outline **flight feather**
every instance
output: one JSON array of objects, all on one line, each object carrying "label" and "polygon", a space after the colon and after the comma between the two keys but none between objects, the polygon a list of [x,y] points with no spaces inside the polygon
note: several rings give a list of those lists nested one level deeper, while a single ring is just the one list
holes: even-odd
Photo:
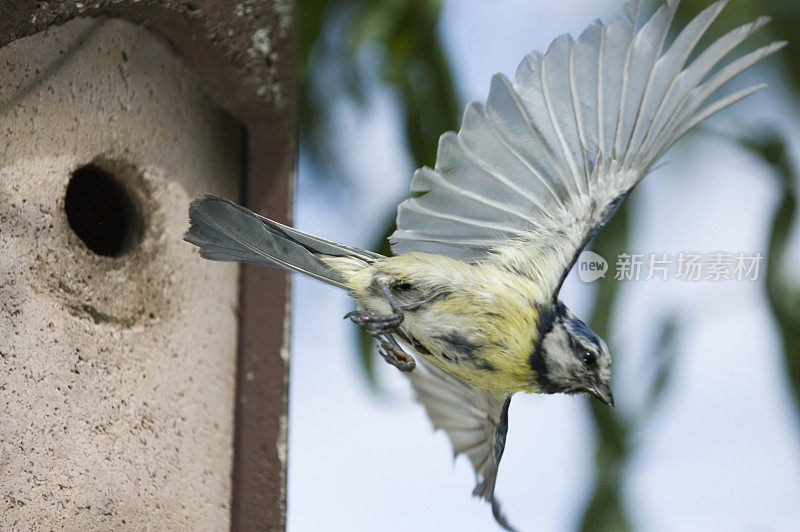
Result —
[{"label": "flight feather", "polygon": [[701,12],[667,45],[668,33],[678,2],[665,3],[637,30],[639,2],[630,2],[624,15],[606,25],[596,20],[574,41],[568,34],[555,39],[545,54],[530,52],[519,64],[513,82],[499,73],[493,77],[487,102],[467,105],[459,133],[448,132],[441,136],[435,168],[423,167],[416,172],[410,189],[415,195],[399,205],[396,230],[390,238],[394,253],[421,252],[441,254],[471,262],[493,259],[539,282],[550,300],[555,300],[563,280],[583,247],[604,226],[633,187],[676,140],[697,123],[758,90],[761,86],[749,87],[712,101],[719,89],[733,77],[782,47],[784,43],[773,43],[720,66],[728,54],[769,20],[765,17],[735,29],[697,53],[697,44],[726,4],[720,0]]}]

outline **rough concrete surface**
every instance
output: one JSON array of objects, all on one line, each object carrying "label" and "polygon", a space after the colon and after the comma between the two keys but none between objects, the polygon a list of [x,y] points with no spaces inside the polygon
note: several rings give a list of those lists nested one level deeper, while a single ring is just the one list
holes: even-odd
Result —
[{"label": "rough concrete surface", "polygon": [[[225,100],[224,106],[238,117],[253,110],[254,98],[277,108],[284,108],[293,104],[293,77],[287,78],[283,69],[293,69],[293,32],[294,4],[292,0],[64,0],[56,2],[21,0],[5,0],[2,4],[2,16],[0,20],[0,47],[22,36],[33,34],[78,16],[108,16],[124,18],[156,30],[181,51],[186,62],[202,75],[206,88],[217,101]],[[248,89],[230,91],[230,78],[237,77],[236,84]]]},{"label": "rough concrete surface", "polygon": [[[237,267],[203,261],[183,240],[188,202],[202,190],[237,197],[243,171],[243,129],[206,99],[194,74],[147,30],[119,20],[78,19],[0,48],[0,477],[0,529],[160,529],[219,530],[229,526],[237,332]],[[115,177],[129,195],[142,232],[120,257],[99,256],[90,251],[69,226],[64,209],[64,196],[72,171],[91,162]]]}]

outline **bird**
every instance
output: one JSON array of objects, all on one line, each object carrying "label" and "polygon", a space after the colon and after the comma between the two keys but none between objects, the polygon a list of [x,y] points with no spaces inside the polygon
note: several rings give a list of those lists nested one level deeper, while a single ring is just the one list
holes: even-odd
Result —
[{"label": "bird", "polygon": [[222,197],[202,193],[189,207],[190,228],[183,237],[206,259],[261,264],[302,274],[350,293],[358,307],[345,316],[376,338],[379,355],[407,375],[434,426],[447,432],[455,455],[466,454],[476,473],[475,495],[487,501],[498,524],[513,531],[494,493],[508,428],[508,410],[512,396],[517,392],[587,394],[612,407],[611,356],[607,344],[559,299],[560,288],[582,250],[604,227],[630,193],[670,146],[698,123],[765,87],[754,85],[712,99],[730,79],[786,45],[785,41],[772,43],[724,62],[731,52],[770,20],[766,16],[734,29],[698,51],[698,43],[726,5],[726,0],[711,4],[669,39],[678,0],[666,0],[649,16],[643,16],[640,0],[626,3],[623,14],[607,24],[595,19],[576,40],[566,33],[555,39],[544,54],[533,50],[520,63],[512,80],[501,74],[493,75],[487,102],[467,104],[459,131],[440,136],[435,166],[418,168],[411,183],[411,195],[398,206],[395,231],[390,237],[392,256],[340,244],[273,221]]}]

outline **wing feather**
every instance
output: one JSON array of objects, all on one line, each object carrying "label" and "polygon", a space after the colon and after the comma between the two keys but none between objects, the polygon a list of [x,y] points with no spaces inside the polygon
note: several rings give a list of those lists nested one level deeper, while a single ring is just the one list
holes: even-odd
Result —
[{"label": "wing feather", "polygon": [[599,115],[595,111],[599,92],[600,66],[600,52],[602,48],[603,27],[598,19],[583,32],[574,46],[571,54],[572,60],[572,67],[573,91],[577,96],[576,124],[578,125],[581,140],[584,147],[584,191],[587,196],[590,192],[590,177],[596,163],[596,155],[598,151],[598,143]]},{"label": "wing feather", "polygon": [[598,94],[599,135],[600,134],[599,152],[610,156],[604,158],[605,163],[611,162],[620,112],[621,100],[620,96],[623,92],[624,73],[626,69],[633,36],[633,24],[627,18],[619,17],[605,28],[599,77],[602,90]]},{"label": "wing feather", "polygon": [[667,38],[678,1],[667,1],[637,30],[639,1],[626,4],[625,15],[606,25],[597,20],[588,26],[576,41],[566,34],[554,40],[544,55],[537,52],[527,54],[516,70],[513,83],[501,74],[494,75],[485,107],[474,101],[467,106],[459,133],[447,132],[441,137],[435,167],[417,170],[411,188],[416,195],[398,206],[397,231],[390,237],[394,252],[438,253],[468,261],[492,261],[535,279],[545,290],[547,299],[555,298],[565,277],[583,247],[607,222],[621,202],[655,162],[677,139],[699,122],[759,89],[754,86],[711,101],[714,95],[733,77],[782,47],[784,43],[773,43],[719,66],[728,55],[770,19],[763,17],[729,32],[702,50],[692,62],[686,65],[705,33],[728,1],[722,0],[701,11],[667,46]]},{"label": "wing feather", "polygon": [[[494,134],[500,148],[514,157],[508,164],[517,166],[521,169],[514,177],[521,177],[527,171],[537,180],[557,204],[563,208],[567,201],[570,189],[568,180],[557,161],[557,156],[552,145],[555,137],[552,131],[542,131],[534,126],[528,113],[521,102],[519,96],[505,76],[494,75],[485,115],[487,128]],[[464,135],[465,143],[468,142],[475,154],[481,156],[482,160],[496,168],[500,167],[505,168],[500,160],[483,151],[483,138],[469,133]],[[546,172],[553,168],[558,170],[558,182],[554,182],[554,177]],[[541,139],[541,143],[530,142],[531,137]]]},{"label": "wing feather", "polygon": [[509,530],[513,530],[501,512],[499,503],[494,495],[498,469],[505,445],[508,419],[508,409],[511,395],[494,395],[482,389],[469,385],[427,362],[424,358],[418,357],[420,364],[409,376],[417,398],[423,405],[435,428],[444,430],[451,442],[455,456],[464,454],[473,466],[476,476],[476,484],[473,494],[491,503],[493,513],[499,524]]},{"label": "wing feather", "polygon": [[652,82],[642,103],[640,114],[633,132],[630,144],[626,153],[623,167],[627,164],[629,157],[638,153],[643,142],[650,132],[654,119],[664,106],[666,96],[672,90],[678,75],[701,38],[719,14],[726,2],[717,2],[704,10],[696,17],[680,32],[666,52],[655,62],[653,71],[651,75]]},{"label": "wing feather", "polygon": [[[664,145],[664,133],[674,121],[675,116],[684,108],[687,100],[703,79],[735,48],[769,21],[769,17],[761,17],[752,23],[740,27],[730,32],[716,41],[703,51],[693,63],[675,75],[669,89],[663,98],[663,102],[650,127],[655,134],[649,136],[650,144],[645,143],[640,150],[649,156],[652,152],[652,144]],[[731,71],[729,79],[751,66],[755,61],[748,64],[740,63],[741,69]],[[757,57],[751,53],[743,57]],[[687,56],[692,51],[688,49]]]},{"label": "wing feather", "polygon": [[[671,131],[669,135],[662,134],[663,140],[654,146],[657,157],[690,128],[714,113],[706,113],[695,114],[702,105],[723,85],[735,76],[769,55],[785,46],[786,41],[780,41],[760,48],[738,59],[727,65],[702,84],[689,92],[680,109],[674,116],[672,121],[664,128]],[[722,108],[718,105],[713,107],[715,113],[716,112],[742,98],[729,99],[724,97],[720,102],[727,102]],[[747,94],[751,94],[759,87],[755,86],[739,92],[745,92],[751,89],[755,89]]]},{"label": "wing feather", "polygon": [[669,27],[675,12],[662,5],[656,13],[636,35],[634,39],[630,61],[626,73],[626,91],[620,101],[621,109],[621,116],[619,121],[615,146],[615,154],[627,154],[633,135],[633,131],[639,122],[639,116],[644,106],[644,101],[652,81],[658,56],[662,49],[668,34]]},{"label": "wing feather", "polygon": [[[540,72],[543,102],[560,148],[560,159],[564,161],[578,192],[581,184],[580,160],[582,159],[581,146],[578,130],[575,126],[574,105],[570,83],[570,55],[575,43],[569,35],[565,34],[556,39],[549,48],[547,53],[541,60]],[[560,120],[566,122],[561,125]]]}]

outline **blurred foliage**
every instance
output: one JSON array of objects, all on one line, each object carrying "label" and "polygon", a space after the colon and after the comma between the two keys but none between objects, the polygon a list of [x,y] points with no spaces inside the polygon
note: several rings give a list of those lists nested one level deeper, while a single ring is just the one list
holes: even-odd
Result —
[{"label": "blurred foliage", "polygon": [[792,390],[796,408],[800,413],[800,287],[785,270],[785,266],[790,264],[788,254],[791,232],[798,218],[798,173],[789,153],[786,140],[776,132],[769,131],[756,138],[744,138],[740,141],[743,146],[751,150],[772,168],[779,186],[780,198],[773,214],[767,252],[765,289],[769,303],[782,339],[784,355],[784,362]]},{"label": "blurred foliage", "polygon": [[[366,98],[364,79],[374,78],[378,73],[385,86],[393,90],[402,109],[405,141],[416,167],[434,164],[439,135],[445,131],[456,129],[462,108],[455,91],[451,70],[437,32],[441,2],[437,0],[387,0],[379,2],[367,0],[297,0],[299,85],[298,104],[301,140],[314,165],[325,170],[324,175],[346,175],[336,154],[330,150],[336,145],[329,140],[337,137],[330,112],[335,101],[344,97],[361,104]],[[362,363],[370,382],[375,385],[374,365],[376,358],[373,340],[359,328]],[[370,248],[389,255],[387,236],[394,230],[395,213],[391,212],[387,216],[378,241]],[[371,53],[369,62],[359,60],[366,53]]]},{"label": "blurred foliage", "polygon": [[[330,113],[334,102],[344,97],[356,102],[365,102],[365,81],[379,76],[385,86],[394,91],[403,112],[405,142],[417,166],[433,165],[439,134],[457,128],[462,107],[455,92],[452,73],[437,32],[441,3],[437,0],[297,0],[300,74],[299,113],[302,146],[325,175],[346,176],[329,140],[336,136]],[[678,320],[670,315],[661,321],[661,332],[653,348],[652,373],[649,389],[642,404],[613,410],[593,400],[588,400],[596,432],[595,483],[581,520],[582,531],[622,531],[632,528],[622,492],[624,471],[637,432],[643,428],[651,412],[664,397],[675,358]],[[787,372],[800,412],[800,287],[785,274],[790,233],[798,217],[798,177],[788,155],[785,142],[776,134],[767,134],[741,142],[773,168],[781,186],[781,199],[773,216],[767,256],[765,291],[782,338]],[[763,67],[782,68],[794,91],[800,91],[800,7],[797,0],[732,0],[708,34],[709,39],[765,14],[774,17],[770,26],[749,44],[753,47],[775,39],[790,41],[786,49]],[[630,216],[637,200],[634,193],[592,244],[592,249],[603,257],[615,257],[628,248]],[[597,284],[589,323],[598,334],[611,341],[614,307],[622,285],[609,275]],[[676,26],[681,26],[712,2],[708,0],[684,0],[677,14]],[[373,384],[374,345],[366,335],[362,339],[362,361]],[[394,228],[394,213],[390,213],[378,249],[388,253],[386,238]],[[362,61],[364,53],[370,53],[370,61]]]},{"label": "blurred foliage", "polygon": [[[621,470],[627,452],[630,427],[624,416],[619,413],[621,409],[612,409],[595,400],[588,402],[595,425],[597,441],[595,451],[595,482],[592,494],[584,512],[581,529],[587,531],[609,531],[626,530],[630,528],[622,500],[622,478]],[[604,257],[617,257],[628,249],[629,239],[629,215],[634,200],[629,197],[603,231],[595,239],[591,245],[593,251]],[[598,335],[606,339],[610,338],[612,313],[621,285],[611,274],[597,281],[594,303],[587,321]]]},{"label": "blurred foliage", "polygon": [[[594,487],[584,512],[580,528],[584,531],[622,531],[631,529],[623,499],[624,468],[633,444],[633,438],[645,425],[650,418],[649,414],[663,397],[675,358],[676,318],[668,316],[661,324],[661,331],[653,350],[653,373],[646,398],[642,404],[624,408],[610,408],[591,398],[587,400],[595,427],[596,438]],[[615,216],[591,244],[592,251],[604,257],[616,257],[629,250],[629,237],[630,213],[635,207],[637,195],[633,194],[626,201]],[[625,285],[608,275],[598,280],[592,308],[587,320],[598,335],[607,339],[611,339],[613,314],[619,291]]]},{"label": "blurred foliage", "polygon": [[[767,28],[751,38],[753,47],[777,40],[784,40],[788,42],[787,46],[779,55],[779,60],[769,60],[773,67],[782,62],[782,72],[793,85],[790,89],[796,92],[800,89],[800,37],[800,3],[796,0],[730,0],[729,4],[722,12],[714,25],[709,29],[707,39],[717,38],[734,27],[751,22],[760,16],[768,16],[772,19]],[[682,25],[711,4],[710,0],[683,0],[676,16],[676,26]]]},{"label": "blurred foliage", "polygon": [[[435,160],[438,136],[443,132],[457,127],[461,106],[456,94],[449,65],[437,32],[441,1],[437,0],[388,0],[377,2],[366,0],[298,0],[299,96],[300,130],[315,164],[338,167],[336,156],[324,150],[330,146],[331,115],[332,103],[344,96],[362,104],[366,97],[364,79],[373,79],[377,73],[386,86],[394,90],[403,112],[405,141],[417,166],[432,165]],[[371,52],[373,61],[362,61],[362,53]]]},{"label": "blurred foliage", "polygon": [[[623,503],[621,474],[630,451],[631,435],[647,421],[647,414],[662,399],[674,360],[677,320],[672,316],[663,322],[654,362],[656,373],[651,382],[648,400],[632,414],[606,408],[595,400],[589,402],[596,428],[597,440],[595,452],[596,477],[594,487],[582,519],[581,531],[623,531],[631,528]],[[797,179],[783,140],[772,133],[742,142],[774,168],[782,186],[782,199],[774,215],[769,241],[765,290],[782,337],[785,363],[797,406],[800,413],[800,287],[794,286],[789,278],[783,274],[790,234],[797,217]],[[789,44],[779,56],[794,85],[795,93],[800,89],[800,7],[795,0],[732,0],[708,34],[705,40],[713,40],[734,27],[750,22],[760,15],[772,15],[771,31],[753,38],[752,47],[774,40],[788,40]],[[615,257],[626,248],[629,237],[627,212],[634,207],[637,195],[633,194],[605,230],[592,242],[592,249],[603,257]],[[588,322],[599,335],[611,341],[611,320],[618,290],[624,286],[610,277],[601,279]],[[681,27],[711,3],[706,0],[685,0],[678,12],[676,26]],[[767,65],[778,66],[774,60]]]}]

